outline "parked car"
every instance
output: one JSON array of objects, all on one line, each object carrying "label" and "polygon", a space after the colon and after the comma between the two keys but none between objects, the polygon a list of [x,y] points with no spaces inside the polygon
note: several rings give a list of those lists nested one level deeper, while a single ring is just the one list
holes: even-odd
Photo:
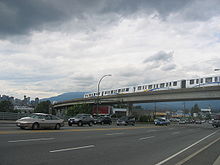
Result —
[{"label": "parked car", "polygon": [[129,125],[135,125],[135,117],[131,116],[124,116],[120,118],[119,118],[116,123],[118,126],[121,125],[126,125],[124,126]]},{"label": "parked car", "polygon": [[179,124],[187,124],[187,121],[182,119],[179,121]]},{"label": "parked car", "polygon": [[16,125],[22,129],[27,129],[25,128],[34,129],[49,128],[59,129],[64,126],[64,120],[57,117],[53,115],[41,113],[33,113],[28,117],[24,117],[16,121]]},{"label": "parked car", "polygon": [[196,119],[195,124],[202,124],[202,121],[201,120],[197,120]]},{"label": "parked car", "polygon": [[94,124],[99,124],[104,125],[102,124],[107,124],[111,125],[112,123],[112,121],[110,117],[105,116],[102,116],[94,118]]},{"label": "parked car", "polygon": [[212,120],[212,126],[218,128],[216,127],[220,127],[220,114],[218,114],[214,116],[214,120]]},{"label": "parked car", "polygon": [[68,125],[71,126],[74,124],[77,124],[79,126],[83,126],[85,124],[89,124],[87,125],[92,126],[94,122],[94,117],[93,119],[92,115],[88,114],[77,114],[75,117],[71,118],[68,119]]},{"label": "parked car", "polygon": [[155,119],[154,122],[155,125],[169,125],[170,123],[170,121],[166,119]]}]

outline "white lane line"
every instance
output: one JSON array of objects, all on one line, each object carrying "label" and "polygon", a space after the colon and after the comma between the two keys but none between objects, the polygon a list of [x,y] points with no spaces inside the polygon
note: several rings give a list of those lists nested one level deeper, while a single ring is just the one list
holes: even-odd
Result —
[{"label": "white lane line", "polygon": [[125,133],[113,133],[109,134],[104,134],[109,136],[114,135],[121,135]]},{"label": "white lane line", "polygon": [[213,164],[214,165],[219,165],[220,163],[220,155],[215,161]]},{"label": "white lane line", "polygon": [[174,132],[173,131],[172,135],[180,134],[180,132],[178,131]]},{"label": "white lane line", "polygon": [[203,151],[215,143],[220,140],[220,138],[219,138],[215,140],[210,143],[196,152],[182,160],[175,165],[181,165],[189,160],[200,153],[201,152]]},{"label": "white lane line", "polygon": [[147,130],[149,131],[145,131],[149,133],[150,132],[155,132],[159,130]]},{"label": "white lane line", "polygon": [[139,138],[139,140],[144,140],[156,137],[154,136],[151,136],[147,137]]},{"label": "white lane line", "polygon": [[86,146],[78,147],[73,148],[69,148],[56,150],[50,151],[49,152],[53,153],[58,152],[62,152],[67,151],[76,150],[88,148],[92,148],[96,146],[94,145],[90,145]]},{"label": "white lane line", "polygon": [[154,165],[160,165],[166,162],[180,154],[185,151],[197,144],[204,140],[213,135],[217,132],[219,131],[216,131],[203,138],[199,140],[191,145],[180,151],[175,154],[160,162],[159,162],[156,164]]},{"label": "white lane line", "polygon": [[10,143],[23,142],[37,141],[42,141],[53,140],[56,138],[41,138],[37,139],[31,139],[19,140],[7,141]]}]

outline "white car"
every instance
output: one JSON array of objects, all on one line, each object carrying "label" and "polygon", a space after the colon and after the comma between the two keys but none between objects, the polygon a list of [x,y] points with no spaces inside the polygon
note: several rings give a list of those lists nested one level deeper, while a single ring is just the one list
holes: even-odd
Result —
[{"label": "white car", "polygon": [[28,128],[31,129],[50,128],[59,129],[64,126],[64,120],[57,117],[53,115],[41,113],[33,113],[28,117],[24,117],[16,121],[16,125],[22,129]]}]

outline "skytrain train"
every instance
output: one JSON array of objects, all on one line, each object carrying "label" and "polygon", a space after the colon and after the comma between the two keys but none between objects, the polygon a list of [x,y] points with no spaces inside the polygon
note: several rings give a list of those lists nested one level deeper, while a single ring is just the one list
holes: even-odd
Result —
[{"label": "skytrain train", "polygon": [[[211,86],[216,86],[220,85],[220,76],[212,76],[208,77],[205,77],[192,79],[188,79],[172,81],[159,83],[144,84],[135,86],[125,87],[107,90],[103,90],[99,92],[99,96],[115,95],[120,94],[124,94],[140,92],[154,91],[165,90],[177,89],[188,88],[204,87]],[[94,92],[92,93],[86,93],[84,96],[84,98],[96,97],[98,96],[98,92]]]}]

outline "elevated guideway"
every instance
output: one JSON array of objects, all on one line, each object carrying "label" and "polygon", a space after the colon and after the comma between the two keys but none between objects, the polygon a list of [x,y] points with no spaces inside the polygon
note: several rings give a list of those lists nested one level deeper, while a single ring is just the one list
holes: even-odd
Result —
[{"label": "elevated guideway", "polygon": [[[204,100],[220,100],[220,86],[213,86],[211,87],[187,88],[183,89],[164,90],[162,91],[152,91],[135,93],[125,94],[113,95],[105,96],[101,96],[98,98],[102,105],[103,104],[118,104],[122,103],[131,105],[135,103],[143,103],[162,102],[166,102],[183,101]],[[70,106],[78,104],[96,104],[97,102],[97,97],[93,97],[89,98],[82,98],[64,101],[55,103],[52,108],[59,109],[64,109]]]}]

